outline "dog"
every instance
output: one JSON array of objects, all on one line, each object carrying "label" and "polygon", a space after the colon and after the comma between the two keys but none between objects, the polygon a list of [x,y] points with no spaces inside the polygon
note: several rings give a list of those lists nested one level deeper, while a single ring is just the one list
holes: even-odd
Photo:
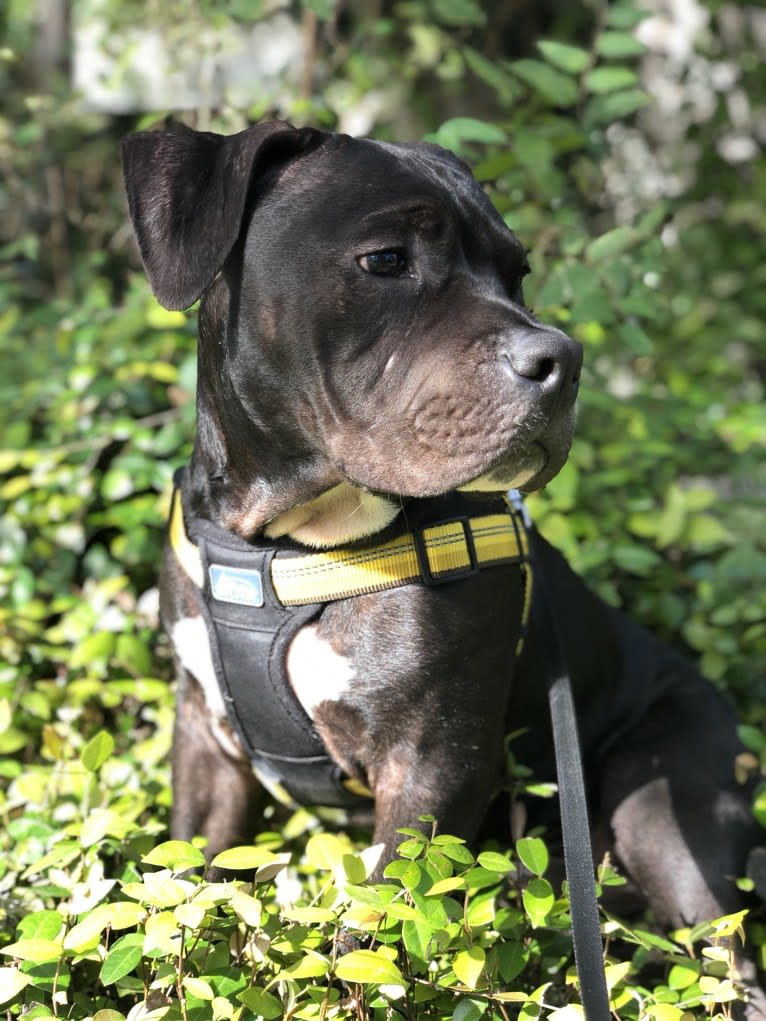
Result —
[{"label": "dog", "polygon": [[[442,830],[472,839],[504,811],[507,734],[522,731],[513,751],[541,779],[555,778],[546,692],[546,650],[539,628],[540,599],[547,599],[573,681],[593,824],[658,921],[670,930],[722,915],[741,906],[735,883],[755,838],[747,791],[734,777],[739,746],[732,709],[690,664],[591,593],[552,547],[501,500],[506,490],[533,491],[550,481],[566,461],[572,439],[582,354],[580,345],[524,307],[525,252],[460,159],[434,144],[387,144],[268,121],[228,137],[186,129],[136,133],[123,141],[122,154],[130,214],[150,284],[164,307],[183,310],[199,299],[198,429],[191,461],[178,479],[160,588],[162,620],[173,642],[179,673],[173,752],[173,837],[205,836],[208,854],[253,838],[264,789],[293,801],[344,806],[361,817],[372,809],[374,841],[383,848],[375,877],[395,855],[398,829],[431,814]],[[752,1018],[766,1013],[751,964],[741,963]]]}]

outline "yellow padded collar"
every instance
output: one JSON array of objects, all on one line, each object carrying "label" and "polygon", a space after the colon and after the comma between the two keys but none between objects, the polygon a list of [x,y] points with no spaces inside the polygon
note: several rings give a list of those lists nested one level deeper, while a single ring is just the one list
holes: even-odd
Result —
[{"label": "yellow padded collar", "polygon": [[[385,590],[416,581],[435,583],[456,579],[479,567],[511,562],[526,561],[527,543],[525,528],[520,515],[511,507],[508,512],[471,517],[425,527],[418,532],[408,532],[389,541],[369,548],[331,550],[286,557],[275,556],[271,564],[271,581],[275,593],[283,606],[323,602]],[[204,587],[204,571],[199,551],[186,532],[180,495],[177,488],[173,495],[169,526],[170,544],[179,562],[197,588]]]}]

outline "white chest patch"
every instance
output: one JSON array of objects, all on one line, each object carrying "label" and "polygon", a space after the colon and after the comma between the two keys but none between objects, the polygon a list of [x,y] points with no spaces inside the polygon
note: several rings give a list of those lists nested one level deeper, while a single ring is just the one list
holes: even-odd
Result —
[{"label": "white chest patch", "polygon": [[234,758],[242,759],[244,753],[240,743],[228,721],[225,707],[214,668],[207,628],[201,616],[180,619],[173,625],[170,636],[181,664],[199,684],[203,691],[206,704],[210,712],[209,724],[211,732],[223,750]]},{"label": "white chest patch", "polygon": [[348,660],[334,650],[328,642],[318,636],[316,625],[309,625],[299,631],[290,644],[286,661],[288,679],[299,701],[309,716],[313,719],[316,706],[324,701],[338,701],[349,688],[354,678],[354,672]]},{"label": "white chest patch", "polygon": [[171,628],[171,638],[181,664],[197,681],[203,690],[207,704],[212,713],[225,716],[225,709],[213,663],[207,628],[201,616],[181,618]]}]

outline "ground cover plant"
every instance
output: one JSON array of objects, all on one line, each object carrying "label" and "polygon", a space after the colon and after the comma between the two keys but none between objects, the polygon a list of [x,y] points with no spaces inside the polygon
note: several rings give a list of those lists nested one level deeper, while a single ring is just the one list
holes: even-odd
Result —
[{"label": "ground cover plant", "polygon": [[[470,848],[448,834],[405,833],[386,886],[369,886],[365,837],[306,814],[272,811],[255,843],[222,859],[234,880],[210,882],[198,847],[167,840],[168,754],[172,710],[169,652],[157,629],[156,580],[172,470],[188,456],[194,416],[194,314],[164,312],[151,298],[130,246],[117,165],[117,138],[140,121],[85,113],[65,85],[28,79],[35,25],[21,7],[12,9],[0,77],[9,101],[0,118],[1,197],[11,226],[3,235],[0,275],[0,812],[0,1007],[8,1018],[307,1018],[578,1018],[566,891],[551,879],[547,834],[530,833],[512,846]],[[740,772],[764,774],[766,677],[766,415],[764,408],[766,281],[758,240],[763,231],[766,171],[757,154],[731,162],[722,143],[733,132],[731,89],[748,97],[752,138],[766,98],[765,63],[749,7],[735,32],[726,5],[709,4],[709,26],[674,82],[682,96],[675,139],[659,135],[650,56],[635,34],[645,15],[629,2],[545,16],[546,5],[520,5],[518,42],[500,49],[493,5],[444,0],[383,7],[374,23],[332,4],[305,3],[297,14],[313,38],[313,73],[246,108],[231,103],[193,117],[226,131],[267,113],[333,126],[368,94],[384,95],[370,128],[381,137],[402,136],[403,115],[469,160],[509,223],[531,248],[530,305],[585,344],[586,364],[577,440],[568,466],[529,506],[541,527],[601,592],[698,659],[703,669],[739,706],[747,750]],[[603,914],[612,1005],[620,1019],[727,1015],[737,991],[728,974],[726,938],[741,938],[743,918],[726,918],[706,931],[658,935],[648,918],[625,922]],[[691,85],[721,79],[720,65],[737,67],[734,87],[711,87],[703,117]],[[342,929],[368,937],[366,947],[339,958],[332,938]],[[642,186],[656,169],[680,174],[676,189],[648,193]],[[747,940],[764,961],[766,931],[758,911],[750,913]],[[513,765],[518,794],[550,796],[519,763]],[[253,18],[225,2],[200,17]],[[753,811],[766,824],[766,792],[760,787]],[[604,885],[621,882],[607,861],[599,873]]]}]

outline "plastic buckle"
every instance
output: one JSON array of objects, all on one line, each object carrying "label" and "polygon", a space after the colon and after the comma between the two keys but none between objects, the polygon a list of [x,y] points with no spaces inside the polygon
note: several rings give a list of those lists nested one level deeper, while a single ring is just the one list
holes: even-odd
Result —
[{"label": "plastic buckle", "polygon": [[[422,580],[429,587],[440,585],[478,574],[480,569],[473,536],[470,525],[470,519],[466,517],[455,517],[419,526],[413,530],[412,534]],[[469,564],[465,567],[455,568],[436,575],[432,572],[430,567],[424,534],[426,529],[430,530],[441,526],[458,524],[462,526],[465,545],[469,558]]]}]

